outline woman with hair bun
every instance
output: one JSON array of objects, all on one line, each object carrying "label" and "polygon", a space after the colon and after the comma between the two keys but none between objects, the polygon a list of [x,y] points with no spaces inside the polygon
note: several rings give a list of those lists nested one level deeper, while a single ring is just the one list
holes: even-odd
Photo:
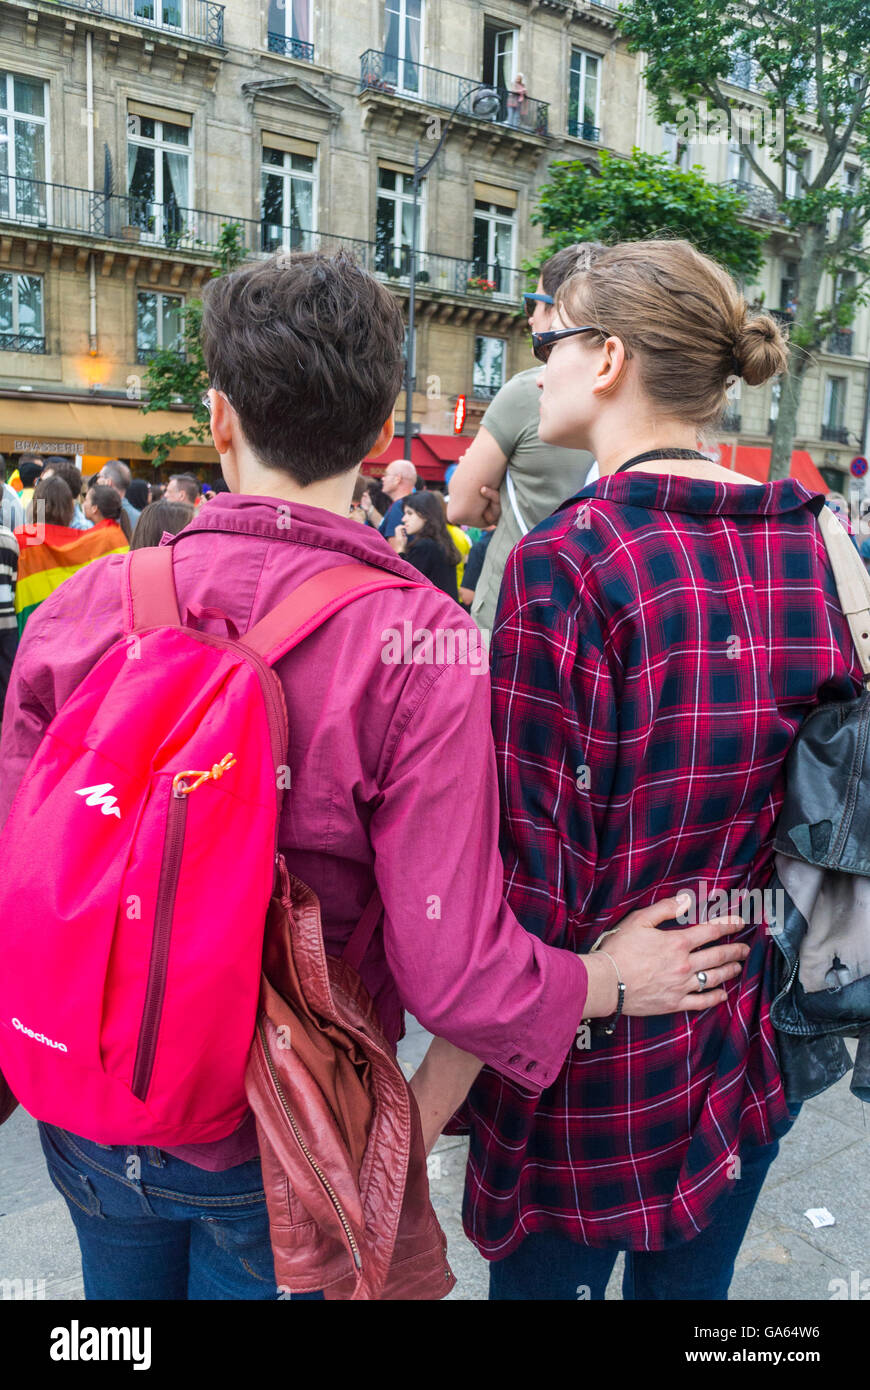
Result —
[{"label": "woman with hair bun", "polygon": [[507,563],[492,644],[493,723],[502,797],[502,847],[507,900],[529,933],[585,954],[654,888],[657,896],[691,890],[697,907],[671,925],[677,931],[708,911],[743,908],[745,965],[726,985],[727,1001],[703,1012],[626,1018],[615,961],[611,1020],[581,1030],[556,1082],[536,1098],[486,1067],[477,1078],[463,1117],[472,1128],[464,1218],[466,1232],[491,1264],[491,1297],[498,1300],[602,1298],[619,1251],[626,1252],[623,1298],[724,1300],[761,1183],[794,1116],[786,1103],[769,1009],[773,991],[772,911],[763,894],[772,873],[772,829],[784,795],[784,763],[800,724],[820,702],[852,699],[862,684],[816,519],[821,501],[792,479],[762,484],[711,461],[697,446],[716,431],[734,375],[756,386],[787,369],[787,346],[774,319],[751,315],[728,273],[684,241],[652,241],[612,246],[559,288],[553,330],[533,338],[541,361],[540,438],[548,444],[592,451],[602,474],[521,540]]}]

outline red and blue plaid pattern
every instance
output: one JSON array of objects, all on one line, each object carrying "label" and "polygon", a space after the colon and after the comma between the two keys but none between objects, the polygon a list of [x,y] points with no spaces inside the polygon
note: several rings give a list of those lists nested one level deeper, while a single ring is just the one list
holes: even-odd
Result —
[{"label": "red and blue plaid pattern", "polygon": [[[520,542],[507,565],[492,647],[493,721],[503,807],[502,844],[508,902],[526,929],[550,943],[583,951],[630,910],[681,890],[764,888],[771,870],[771,831],[782,801],[784,761],[802,719],[820,701],[850,698],[861,684],[809,493],[792,480],[750,487],[631,472],[609,477],[584,490]],[[753,947],[740,977],[728,986],[728,1002],[707,1012],[621,1020],[612,1036],[571,1051],[556,1082],[537,1100],[489,1068],[482,1071],[468,1102],[471,1144],[464,1208],[465,1230],[486,1258],[505,1257],[532,1231],[553,1230],[588,1245],[657,1250],[689,1240],[711,1222],[730,1181],[739,1180],[739,1149],[770,1142],[789,1126],[769,1013],[774,948],[768,932],[757,921],[740,936]]]}]

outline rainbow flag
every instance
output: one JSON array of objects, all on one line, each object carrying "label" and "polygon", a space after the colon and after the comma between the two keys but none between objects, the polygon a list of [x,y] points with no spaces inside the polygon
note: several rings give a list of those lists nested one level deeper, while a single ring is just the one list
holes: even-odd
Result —
[{"label": "rainbow flag", "polygon": [[103,521],[86,531],[46,524],[37,529],[35,522],[14,531],[20,550],[14,605],[18,618],[19,635],[23,630],[28,618],[38,605],[65,580],[89,563],[106,555],[123,553],[130,549],[121,527],[114,521]]}]

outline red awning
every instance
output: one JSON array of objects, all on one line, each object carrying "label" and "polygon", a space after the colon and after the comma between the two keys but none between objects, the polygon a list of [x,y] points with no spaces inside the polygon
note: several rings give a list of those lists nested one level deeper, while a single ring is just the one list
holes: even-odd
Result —
[{"label": "red awning", "polygon": [[425,434],[421,437],[432,452],[446,464],[457,462],[469,448],[473,441],[471,437],[459,435],[445,435]]},{"label": "red awning", "polygon": [[[426,441],[434,436],[415,436],[411,442],[411,460],[417,470],[418,475],[426,481],[443,481],[445,469],[443,461],[436,454]],[[389,463],[404,457],[404,436],[395,436],[384,453],[375,458],[366,458],[362,465],[362,472],[372,476],[381,476]],[[466,439],[465,448],[470,443]]]},{"label": "red awning", "polygon": [[[722,463],[738,472],[746,474],[763,483],[769,480],[771,453],[770,448],[720,444],[720,455]],[[812,492],[828,493],[829,489],[807,450],[795,450],[792,455],[790,475]]]}]

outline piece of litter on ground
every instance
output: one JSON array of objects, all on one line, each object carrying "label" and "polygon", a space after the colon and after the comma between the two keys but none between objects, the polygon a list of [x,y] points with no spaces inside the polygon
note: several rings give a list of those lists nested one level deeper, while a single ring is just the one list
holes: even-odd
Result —
[{"label": "piece of litter on ground", "polygon": [[811,1222],[815,1228],[819,1228],[829,1226],[836,1224],[834,1216],[825,1208],[809,1209],[804,1214]]}]

